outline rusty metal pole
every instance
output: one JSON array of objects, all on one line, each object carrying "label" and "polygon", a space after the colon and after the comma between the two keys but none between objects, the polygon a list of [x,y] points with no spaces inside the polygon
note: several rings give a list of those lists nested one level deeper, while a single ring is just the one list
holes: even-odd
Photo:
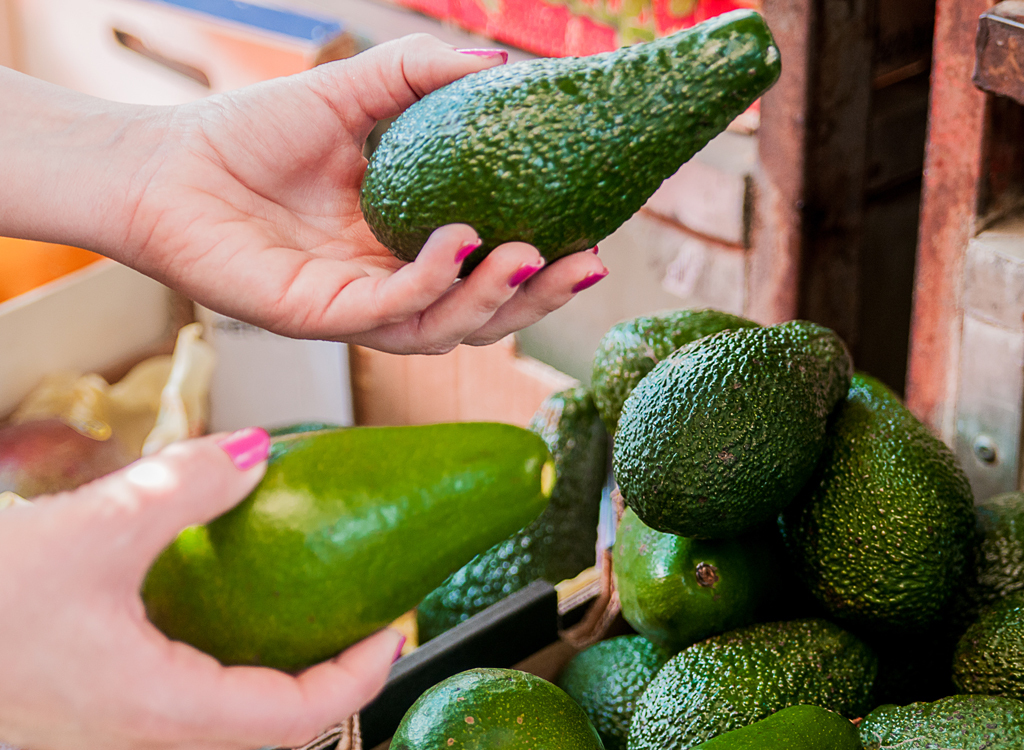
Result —
[{"label": "rusty metal pole", "polygon": [[975,40],[979,16],[993,4],[988,0],[937,0],[929,131],[926,156],[906,400],[912,412],[950,443],[955,431],[954,416],[961,329],[961,282],[964,256],[969,239],[974,235],[982,173],[985,126],[985,96],[971,83],[975,64]]}]

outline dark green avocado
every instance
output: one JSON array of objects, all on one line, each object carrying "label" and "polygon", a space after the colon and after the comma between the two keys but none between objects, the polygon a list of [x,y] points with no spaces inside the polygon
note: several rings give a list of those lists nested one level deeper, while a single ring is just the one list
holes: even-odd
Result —
[{"label": "dark green avocado", "polygon": [[848,389],[853,366],[844,344],[832,330],[804,321],[793,321],[775,326],[725,331],[691,342],[660,362],[637,386],[625,402],[614,441],[614,473],[624,500],[644,523],[659,531],[700,539],[731,538],[769,519],[790,503],[811,475],[825,445],[827,418]]},{"label": "dark green avocado", "polygon": [[537,579],[555,583],[575,576],[595,563],[598,521],[602,491],[607,479],[608,439],[589,391],[581,386],[554,394],[545,400],[532,419],[529,428],[543,439],[554,457],[556,479],[548,507],[534,522],[473,559],[425,597],[417,608],[418,633],[421,644],[440,634]]},{"label": "dark green avocado", "polygon": [[673,657],[656,675],[636,706],[628,742],[628,750],[687,750],[717,736],[761,720],[782,709],[799,704],[815,705],[851,718],[862,716],[871,707],[871,695],[877,667],[875,655],[856,637],[825,620],[809,619],[752,625],[696,643]]},{"label": "dark green avocado", "polygon": [[609,433],[614,435],[624,402],[635,387],[658,363],[683,345],[723,330],[756,327],[756,323],[731,314],[714,310],[698,310],[684,309],[637,317],[616,324],[604,335],[599,343],[593,359],[591,386],[595,402]]},{"label": "dark green avocado", "polygon": [[960,693],[995,695],[1024,700],[1024,590],[1012,594],[982,610],[977,622],[970,626],[958,643],[953,660],[953,682]]},{"label": "dark green avocado", "polygon": [[979,695],[955,695],[930,703],[915,703],[905,706],[881,705],[865,717],[858,729],[864,750],[1020,750],[1024,745],[1024,703],[1013,699]]},{"label": "dark green avocado", "polygon": [[474,227],[484,243],[462,264],[465,275],[495,247],[510,240],[532,243],[548,261],[594,246],[632,216],[661,184],[775,82],[781,69],[778,49],[761,16],[749,10],[720,15],[695,27],[655,41],[583,58],[549,58],[496,67],[461,79],[424,97],[399,117],[382,138],[369,163],[362,186],[361,205],[365,219],[378,240],[402,260],[413,261],[432,231],[442,225],[460,221]]},{"label": "dark green avocado", "polygon": [[916,631],[942,618],[963,580],[974,527],[973,498],[969,485],[952,452],[909,412],[894,394],[876,379],[858,373],[829,430],[827,447],[814,477],[781,516],[784,538],[803,580],[835,619],[864,631]]},{"label": "dark green avocado", "polygon": [[849,720],[831,711],[810,705],[798,705],[783,709],[753,724],[720,735],[695,747],[694,750],[861,750],[857,727]]},{"label": "dark green avocado", "polygon": [[656,645],[641,635],[625,635],[599,642],[579,653],[566,666],[559,678],[558,685],[581,706],[597,730],[607,750],[626,750],[628,733],[636,703],[657,671],[668,661],[673,652]]}]

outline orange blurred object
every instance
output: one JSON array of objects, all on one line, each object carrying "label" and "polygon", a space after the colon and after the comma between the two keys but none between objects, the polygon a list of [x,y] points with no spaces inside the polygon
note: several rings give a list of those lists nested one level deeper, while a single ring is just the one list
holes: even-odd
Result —
[{"label": "orange blurred object", "polygon": [[79,248],[19,239],[0,237],[0,303],[10,299],[88,265],[100,259],[99,255]]}]

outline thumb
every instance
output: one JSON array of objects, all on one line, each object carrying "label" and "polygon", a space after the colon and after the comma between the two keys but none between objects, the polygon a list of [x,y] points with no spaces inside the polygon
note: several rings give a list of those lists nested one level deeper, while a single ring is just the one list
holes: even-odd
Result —
[{"label": "thumb", "polygon": [[107,509],[116,539],[123,540],[135,553],[130,557],[146,568],[158,554],[172,542],[184,527],[208,522],[232,508],[251,492],[264,475],[270,444],[269,434],[259,428],[248,428],[227,435],[223,434],[175,443],[89,486],[90,494]]},{"label": "thumb", "polygon": [[343,100],[344,111],[361,113],[367,120],[360,125],[368,133],[376,121],[396,116],[427,94],[466,75],[506,63],[508,54],[504,50],[496,49],[459,50],[427,34],[415,34],[375,46],[353,58],[317,67],[323,76],[321,83],[327,87],[326,95],[333,101]]}]

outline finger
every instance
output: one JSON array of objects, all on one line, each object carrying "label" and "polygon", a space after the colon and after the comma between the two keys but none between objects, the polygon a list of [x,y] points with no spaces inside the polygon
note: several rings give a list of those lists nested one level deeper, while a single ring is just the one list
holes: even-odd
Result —
[{"label": "finger", "polygon": [[267,433],[258,427],[225,435],[216,435],[176,443],[90,485],[88,498],[113,527],[109,532],[135,553],[131,556],[141,576],[152,561],[186,526],[208,522],[234,506],[250,493],[264,474],[270,442]]},{"label": "finger", "polygon": [[507,60],[507,53],[501,50],[469,50],[462,52],[430,35],[416,34],[375,46],[353,58],[319,67],[324,94],[330,101],[344,104],[335,108],[343,118],[346,111],[360,113],[363,121],[350,123],[367,134],[376,121],[396,116],[425,95],[466,75],[502,64]]},{"label": "finger", "polygon": [[515,296],[504,305],[479,329],[465,338],[464,343],[472,345],[485,345],[497,341],[511,333],[526,328],[565,304],[582,291],[601,280],[608,274],[608,270],[594,253],[585,251],[572,254],[556,261],[521,285]]}]

